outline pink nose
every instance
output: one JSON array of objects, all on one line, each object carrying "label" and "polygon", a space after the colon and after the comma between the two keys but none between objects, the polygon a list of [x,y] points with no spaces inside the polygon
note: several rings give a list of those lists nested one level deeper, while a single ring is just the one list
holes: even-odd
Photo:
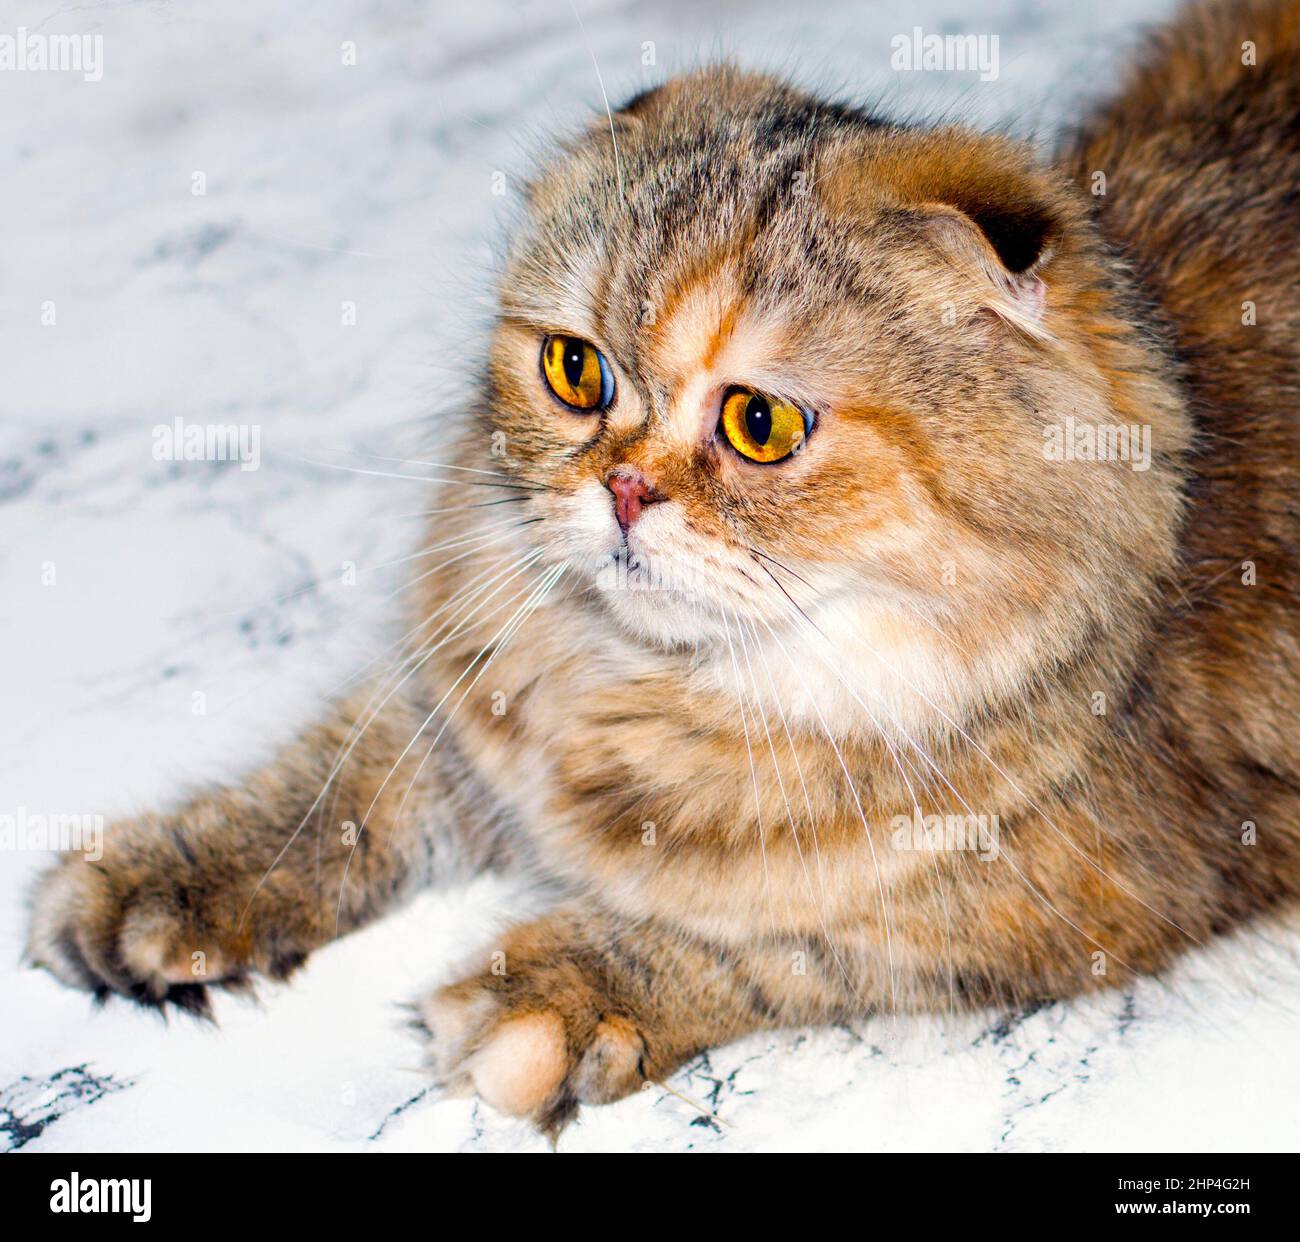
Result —
[{"label": "pink nose", "polygon": [[613,473],[605,481],[614,498],[615,515],[622,532],[626,534],[644,507],[659,500],[647,480],[637,471],[624,467]]}]

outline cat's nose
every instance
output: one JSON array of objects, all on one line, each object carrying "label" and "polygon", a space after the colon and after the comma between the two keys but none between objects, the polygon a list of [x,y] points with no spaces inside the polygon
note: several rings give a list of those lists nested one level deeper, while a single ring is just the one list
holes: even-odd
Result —
[{"label": "cat's nose", "polygon": [[613,495],[615,515],[621,530],[625,535],[645,507],[661,499],[646,479],[640,472],[628,467],[620,467],[606,478],[606,485]]}]

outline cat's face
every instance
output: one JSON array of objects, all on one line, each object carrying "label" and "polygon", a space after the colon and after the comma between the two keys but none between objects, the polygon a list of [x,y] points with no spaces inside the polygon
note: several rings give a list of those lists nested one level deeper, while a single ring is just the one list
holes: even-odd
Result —
[{"label": "cat's face", "polygon": [[532,189],[529,215],[507,269],[491,362],[494,418],[512,470],[549,490],[530,494],[530,536],[586,583],[596,617],[655,646],[692,650],[784,633],[863,643],[920,671],[939,694],[954,677],[1007,679],[1050,657],[1052,644],[1073,640],[1098,613],[1140,596],[1167,556],[1176,507],[1168,472],[1107,463],[1082,472],[1046,457],[1044,428],[1071,416],[1080,423],[1116,422],[1114,385],[1092,343],[1105,306],[1089,307],[1074,201],[1026,164],[1025,152],[997,140],[890,130],[751,76],[719,69],[672,83],[616,114],[617,156],[606,125],[572,146]]}]

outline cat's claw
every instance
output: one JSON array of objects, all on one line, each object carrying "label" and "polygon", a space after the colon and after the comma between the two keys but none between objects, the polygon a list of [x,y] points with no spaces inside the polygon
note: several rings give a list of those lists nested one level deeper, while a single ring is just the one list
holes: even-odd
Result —
[{"label": "cat's claw", "polygon": [[215,946],[196,928],[196,915],[182,881],[169,877],[167,883],[140,883],[141,877],[122,877],[101,864],[70,856],[41,876],[33,897],[31,928],[25,956],[35,966],[46,969],[62,982],[93,993],[100,1002],[114,995],[163,1011],[173,1008],[205,1018],[211,1018],[209,986],[240,989],[250,986],[246,969]]}]

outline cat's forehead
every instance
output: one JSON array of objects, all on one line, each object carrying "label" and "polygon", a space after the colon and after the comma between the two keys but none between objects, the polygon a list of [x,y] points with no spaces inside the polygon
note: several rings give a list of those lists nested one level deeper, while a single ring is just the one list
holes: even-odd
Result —
[{"label": "cat's forehead", "polygon": [[637,349],[657,370],[683,374],[715,363],[729,339],[751,342],[755,355],[775,360],[791,319],[808,318],[841,296],[854,277],[842,221],[828,212],[818,186],[820,156],[831,158],[846,132],[872,128],[868,119],[808,99],[762,77],[724,72],[663,87],[666,99],[633,103],[631,121],[618,113],[616,153],[608,131],[594,130],[536,181],[529,221],[515,244],[514,280],[506,288],[507,306],[544,324]]},{"label": "cat's forehead", "polygon": [[532,211],[519,248],[528,255],[533,272],[573,272],[588,290],[598,274],[644,277],[646,285],[680,281],[684,271],[715,261],[717,254],[753,245],[776,217],[799,210],[792,193],[813,176],[803,148],[757,146],[740,138],[724,118],[704,117],[695,131],[675,125],[643,125],[622,133],[616,154],[612,143],[593,140],[577,147],[562,166],[542,178],[534,190]]},{"label": "cat's forehead", "polygon": [[748,220],[774,208],[782,198],[812,187],[816,152],[840,135],[870,131],[877,123],[857,110],[812,99],[774,79],[723,66],[677,78],[634,99],[624,109],[591,124],[585,133],[545,161],[529,183],[530,233],[534,246],[553,241],[568,246],[603,239],[663,246],[677,241],[731,235]]}]

